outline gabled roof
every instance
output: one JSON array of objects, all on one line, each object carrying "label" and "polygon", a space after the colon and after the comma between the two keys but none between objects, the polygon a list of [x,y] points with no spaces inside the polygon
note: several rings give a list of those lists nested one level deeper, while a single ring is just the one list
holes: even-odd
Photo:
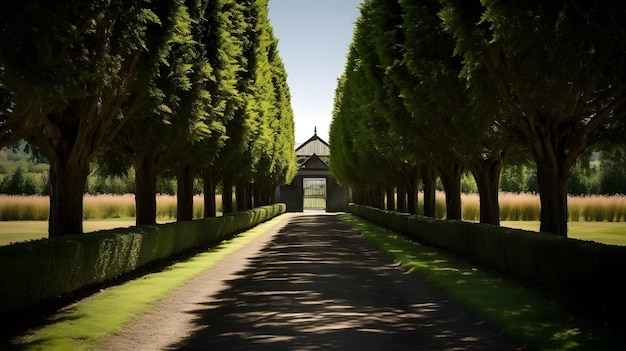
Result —
[{"label": "gabled roof", "polygon": [[313,155],[309,157],[300,165],[300,169],[326,170],[330,169],[329,168],[329,165],[323,160],[319,157],[317,155],[313,154]]},{"label": "gabled roof", "polygon": [[323,156],[330,156],[330,151],[329,144],[318,136],[315,130],[314,136],[312,137],[304,143],[297,147],[295,151],[297,156],[310,156],[314,155]]}]

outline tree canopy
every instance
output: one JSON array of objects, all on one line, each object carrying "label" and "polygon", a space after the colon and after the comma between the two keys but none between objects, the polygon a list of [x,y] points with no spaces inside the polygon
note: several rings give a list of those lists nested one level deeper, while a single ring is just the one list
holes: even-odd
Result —
[{"label": "tree canopy", "polygon": [[[216,179],[233,176],[227,172],[243,172],[249,181],[274,186],[290,181],[295,164],[293,137],[293,121],[285,72],[279,57],[267,15],[267,1],[146,0],[93,2],[75,1],[8,0],[0,5],[0,147],[26,139],[50,161],[50,236],[82,232],[82,198],[90,163],[97,152],[108,149],[122,154],[131,161],[136,170],[138,223],[154,223],[155,172],[176,171],[178,181],[180,221],[189,219],[189,184],[202,173],[220,174]],[[250,173],[262,158],[267,169]],[[235,161],[226,154],[237,154],[237,161],[225,168],[224,159]]]},{"label": "tree canopy", "polygon": [[500,172],[510,152],[529,152],[536,166],[541,200],[541,231],[567,235],[567,182],[570,169],[587,148],[613,136],[623,127],[626,97],[624,79],[624,30],[618,18],[624,18],[626,7],[620,1],[592,2],[551,2],[537,1],[515,2],[492,0],[391,0],[366,0],[362,5],[345,71],[338,84],[330,138],[333,171],[336,177],[359,190],[381,185],[381,179],[400,190],[403,186],[396,177],[362,174],[363,165],[381,157],[397,174],[408,168],[421,168],[425,189],[430,182],[428,174],[433,168],[444,184],[448,219],[460,218],[459,182],[463,169],[469,169],[476,180],[481,198],[481,222],[499,224],[497,196]]}]

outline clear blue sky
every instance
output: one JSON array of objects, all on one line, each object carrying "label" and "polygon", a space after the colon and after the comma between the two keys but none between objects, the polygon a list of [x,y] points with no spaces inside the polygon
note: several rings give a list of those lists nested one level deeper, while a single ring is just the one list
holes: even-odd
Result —
[{"label": "clear blue sky", "polygon": [[343,72],[356,20],[360,14],[359,6],[362,0],[269,0],[269,18],[275,34],[279,41],[279,52],[286,68],[292,99],[292,106],[294,111],[296,144],[302,143],[312,136],[315,128],[322,139],[328,141],[329,128],[332,118],[333,101],[338,78]]}]

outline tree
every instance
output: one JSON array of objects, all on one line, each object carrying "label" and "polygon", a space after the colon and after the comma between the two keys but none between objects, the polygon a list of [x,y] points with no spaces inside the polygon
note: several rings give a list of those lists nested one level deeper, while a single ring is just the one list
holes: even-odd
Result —
[{"label": "tree", "polygon": [[592,22],[586,14],[578,10],[581,5],[596,18],[612,19],[613,13],[624,13],[624,2],[608,1],[604,4],[597,2],[591,4],[536,1],[513,2],[493,0],[477,1],[443,0],[444,8],[441,14],[447,31],[453,35],[456,42],[455,53],[463,58],[462,75],[466,80],[475,103],[484,104],[490,101],[499,101],[506,110],[495,122],[498,127],[508,131],[530,150],[537,167],[541,204],[541,231],[567,236],[567,186],[570,169],[587,146],[594,142],[598,129],[623,117],[620,107],[626,102],[624,79],[624,50],[614,43],[623,43],[623,28],[614,27],[608,31]]},{"label": "tree", "polygon": [[37,146],[50,162],[50,213],[49,236],[82,232],[82,197],[91,158],[97,150],[111,141],[140,104],[143,96],[149,93],[145,87],[153,78],[167,51],[173,23],[166,22],[168,11],[177,11],[181,4],[175,1],[128,1],[114,0],[106,2],[20,0],[3,2],[0,6],[0,61],[2,90],[10,95],[11,109],[3,111],[3,120],[0,132],[0,145],[18,139],[25,139]]},{"label": "tree", "polygon": [[[500,128],[495,127],[492,115],[502,114],[502,109],[496,100],[488,104],[475,104],[469,97],[465,82],[460,76],[463,65],[460,57],[454,56],[455,42],[453,36],[443,30],[443,24],[439,14],[442,8],[440,1],[436,0],[407,1],[401,0],[403,21],[404,39],[401,45],[404,52],[404,64],[410,74],[399,76],[398,82],[403,85],[407,105],[424,121],[424,126],[436,131],[434,139],[431,134],[425,137],[431,137],[428,146],[435,145],[445,153],[434,152],[439,168],[439,172],[446,191],[446,208],[450,205],[454,206],[454,217],[460,219],[460,206],[459,181],[465,167],[469,168],[476,182],[480,197],[480,223],[499,224],[498,184],[500,173],[507,155],[514,146]],[[441,148],[436,141],[437,138],[444,141],[446,148]],[[408,77],[412,77],[417,84],[412,85]],[[456,157],[448,157],[444,154],[451,153]],[[448,201],[448,195],[452,196],[452,201]]]},{"label": "tree", "polygon": [[275,115],[270,122],[269,129],[273,132],[272,139],[273,141],[272,160],[267,177],[263,180],[259,180],[257,187],[258,195],[254,198],[258,200],[260,205],[266,205],[274,202],[274,191],[276,186],[287,184],[291,183],[297,172],[297,168],[295,148],[294,118],[291,103],[291,95],[287,80],[287,73],[278,51],[278,40],[272,36],[272,41],[268,55],[272,73],[273,99]]},{"label": "tree", "polygon": [[[403,135],[402,142],[411,143],[418,162],[424,167],[422,173],[425,187],[425,215],[434,216],[434,167],[439,175],[446,190],[446,203],[447,219],[461,219],[460,183],[465,164],[455,149],[461,128],[456,128],[453,124],[456,116],[464,105],[462,84],[456,79],[455,63],[450,60],[451,47],[449,38],[440,34],[440,21],[436,15],[438,3],[434,1],[406,2],[373,0],[365,4],[371,7],[370,12],[362,14],[371,17],[372,30],[367,32],[371,36],[372,52],[376,53],[379,63],[372,67],[377,70],[383,87],[388,91],[383,98],[392,106],[404,106],[404,111],[389,118],[398,135]],[[361,55],[368,57],[368,50],[363,50]],[[394,111],[388,107],[385,111]]]},{"label": "tree", "polygon": [[233,47],[241,51],[233,57],[231,74],[234,79],[234,90],[226,90],[227,95],[225,100],[226,108],[226,137],[223,148],[211,166],[210,173],[215,182],[222,181],[223,188],[222,201],[224,214],[235,211],[232,190],[234,185],[244,174],[249,169],[255,166],[248,152],[252,125],[249,119],[249,105],[253,95],[254,89],[253,77],[256,58],[255,53],[256,37],[258,30],[256,19],[258,10],[256,1],[237,1],[232,13],[232,29],[238,29],[232,32]]},{"label": "tree", "polygon": [[[209,1],[205,16],[207,25],[202,40],[206,53],[207,60],[213,69],[211,74],[214,78],[209,80],[206,85],[207,91],[210,95],[210,109],[213,119],[219,120],[223,129],[218,140],[214,133],[212,138],[204,139],[195,146],[200,150],[210,150],[211,154],[218,146],[220,151],[212,159],[206,158],[198,164],[199,172],[203,180],[204,198],[204,217],[212,217],[216,216],[216,208],[215,195],[217,186],[221,176],[221,166],[220,162],[229,151],[228,147],[224,149],[225,145],[230,145],[230,139],[235,131],[233,127],[235,114],[242,104],[243,98],[239,93],[238,85],[243,84],[240,79],[244,69],[243,47],[246,41],[245,33],[247,26],[244,16],[244,6],[237,1],[229,0]],[[230,212],[231,208],[228,196],[224,196],[226,200],[226,212]]]},{"label": "tree", "polygon": [[[203,55],[203,51],[197,40],[200,31],[197,27],[204,23],[200,20],[203,15],[202,2],[189,2],[200,8],[188,8],[180,3],[176,11],[169,11],[160,15],[165,23],[172,23],[173,33],[165,44],[169,48],[162,60],[168,64],[159,64],[154,79],[148,82],[149,95],[140,91],[134,93],[143,95],[141,107],[134,110],[135,114],[121,131],[110,147],[123,155],[131,161],[135,169],[136,225],[156,223],[156,199],[157,173],[162,166],[178,163],[188,155],[186,147],[190,141],[199,138],[208,132],[207,111],[204,85],[211,73],[210,67]],[[119,160],[113,158],[112,162],[119,165]],[[195,17],[191,17],[192,10]]]},{"label": "tree", "polygon": [[[350,186],[355,190],[356,202],[382,208],[384,204],[383,191],[394,182],[389,177],[394,174],[394,166],[387,154],[389,144],[383,142],[386,138],[387,125],[381,114],[385,103],[380,95],[383,91],[372,88],[381,83],[380,78],[375,69],[376,64],[375,57],[368,57],[369,61],[361,54],[372,49],[366,35],[370,24],[368,16],[361,16],[358,21],[343,76],[339,82],[336,93],[334,110],[330,133],[331,160],[330,167],[332,173],[341,182]],[[361,11],[368,11],[364,5]]]}]

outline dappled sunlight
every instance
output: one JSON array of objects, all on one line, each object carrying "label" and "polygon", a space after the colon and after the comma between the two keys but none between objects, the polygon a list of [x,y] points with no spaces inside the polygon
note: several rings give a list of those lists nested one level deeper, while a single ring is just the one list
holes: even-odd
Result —
[{"label": "dappled sunlight", "polygon": [[293,218],[261,253],[249,261],[247,266],[228,282],[226,288],[193,310],[197,332],[167,349],[188,349],[195,347],[206,349],[303,350],[349,349],[370,350],[393,349],[431,349],[446,350],[501,349],[502,340],[480,327],[480,323],[453,308],[452,304],[427,285],[399,268],[397,264],[364,241],[357,232],[342,224],[334,216],[309,214]]},{"label": "dappled sunlight", "polygon": [[349,223],[370,240],[388,252],[404,267],[447,293],[455,301],[471,312],[490,322],[500,326],[509,335],[513,335],[531,343],[542,339],[541,349],[557,350],[581,349],[582,345],[601,345],[605,348],[614,337],[610,331],[597,329],[584,320],[577,318],[563,309],[558,303],[538,295],[531,290],[511,282],[497,274],[489,274],[484,267],[474,266],[460,256],[433,247],[425,246],[350,215],[341,215],[342,219]]}]

